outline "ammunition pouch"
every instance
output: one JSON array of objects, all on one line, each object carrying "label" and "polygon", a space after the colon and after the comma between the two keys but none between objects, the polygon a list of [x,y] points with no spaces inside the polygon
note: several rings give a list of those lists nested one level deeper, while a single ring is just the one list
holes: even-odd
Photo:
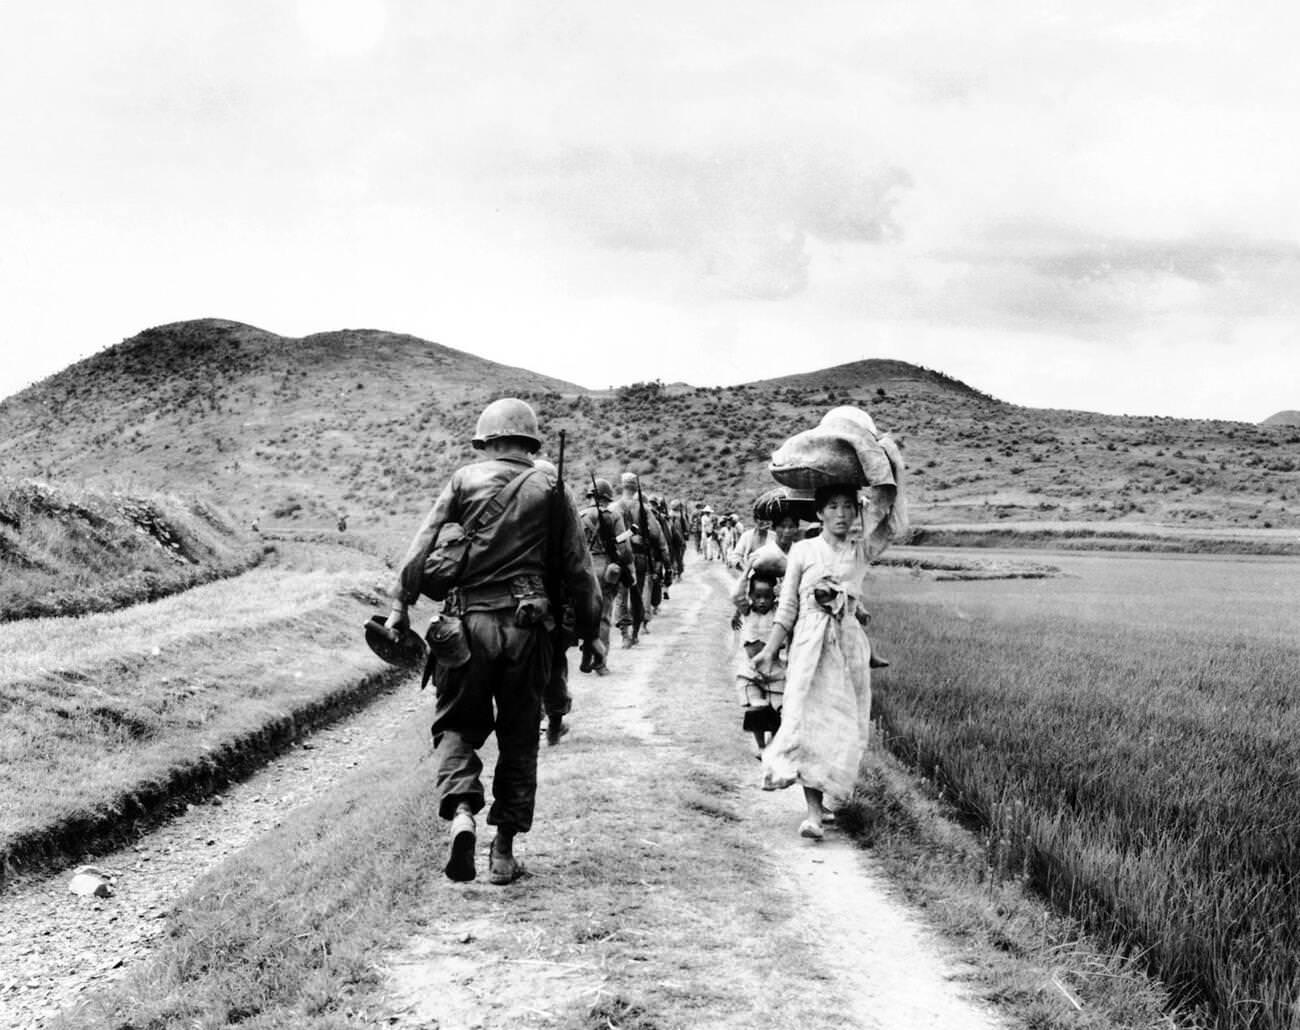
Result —
[{"label": "ammunition pouch", "polygon": [[515,611],[514,622],[521,627],[542,626],[548,630],[555,629],[555,620],[552,616],[552,602],[546,593],[544,585],[539,576],[519,576],[510,579],[510,592],[515,602]]}]

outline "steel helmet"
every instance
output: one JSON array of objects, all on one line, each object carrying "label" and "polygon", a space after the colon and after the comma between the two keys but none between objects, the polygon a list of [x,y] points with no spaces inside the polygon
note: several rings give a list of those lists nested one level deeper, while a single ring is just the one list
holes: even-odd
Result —
[{"label": "steel helmet", "polygon": [[541,442],[536,414],[529,404],[517,398],[503,398],[492,402],[484,409],[477,422],[472,444],[477,449],[482,449],[487,442],[497,439],[515,437],[530,442],[532,452],[541,448]]},{"label": "steel helmet", "polygon": [[389,664],[404,667],[417,667],[427,659],[427,647],[424,640],[407,625],[390,630],[386,628],[385,616],[376,614],[371,617],[364,626],[365,641],[373,652]]},{"label": "steel helmet", "polygon": [[614,492],[612,486],[608,480],[602,478],[596,480],[593,488],[587,491],[587,496],[592,497],[599,501],[612,502],[614,498]]}]

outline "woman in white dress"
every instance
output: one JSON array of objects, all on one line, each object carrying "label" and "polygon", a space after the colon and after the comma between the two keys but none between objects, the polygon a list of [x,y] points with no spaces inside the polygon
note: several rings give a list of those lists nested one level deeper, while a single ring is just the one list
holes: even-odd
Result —
[{"label": "woman in white dress", "polygon": [[774,628],[765,646],[753,661],[760,674],[770,671],[783,644],[787,643],[784,703],[780,728],[763,753],[763,789],[781,789],[799,782],[804,792],[808,815],[799,828],[802,837],[822,839],[825,795],[844,798],[851,794],[870,732],[870,647],[864,627],[868,617],[862,601],[863,583],[871,556],[879,550],[863,532],[862,507],[856,486],[834,484],[816,491],[816,506],[823,526],[819,536],[795,542],[790,551]]}]

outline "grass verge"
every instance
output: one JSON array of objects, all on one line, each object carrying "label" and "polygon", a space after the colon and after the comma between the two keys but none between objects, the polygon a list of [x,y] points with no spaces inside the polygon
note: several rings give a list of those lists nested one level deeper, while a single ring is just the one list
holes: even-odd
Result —
[{"label": "grass verge", "polygon": [[200,500],[163,496],[135,497],[26,482],[0,482],[0,621],[76,615],[113,610],[175,594],[192,587],[248,571],[262,560],[264,549],[244,538],[234,527],[231,519]]},{"label": "grass verge", "polygon": [[151,604],[70,621],[47,619],[0,626],[0,879],[22,868],[61,864],[110,841],[120,840],[163,815],[179,797],[206,793],[262,762],[306,731],[398,679],[359,643],[374,568],[353,556],[330,555],[331,567],[267,567]]},{"label": "grass verge", "polygon": [[943,548],[953,547],[998,549],[1009,548],[1118,551],[1137,553],[1169,553],[1284,556],[1300,554],[1300,542],[1293,535],[1268,535],[1266,530],[1251,537],[1248,530],[1234,535],[1197,534],[1193,531],[1163,533],[1121,528],[1066,526],[1031,528],[992,527],[985,529],[962,529],[935,526],[913,528],[905,541],[909,546]]}]

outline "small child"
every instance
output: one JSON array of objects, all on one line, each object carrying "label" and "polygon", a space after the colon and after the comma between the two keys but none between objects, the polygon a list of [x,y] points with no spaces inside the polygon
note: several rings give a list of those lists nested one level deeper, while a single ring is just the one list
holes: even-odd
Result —
[{"label": "small child", "polygon": [[739,631],[740,653],[738,657],[737,682],[739,700],[744,707],[742,726],[753,735],[760,754],[779,727],[784,688],[784,658],[777,657],[769,676],[759,675],[752,663],[752,658],[762,650],[770,635],[774,624],[778,582],[772,577],[751,569],[747,576],[748,581],[743,601],[738,606],[731,625]]}]

